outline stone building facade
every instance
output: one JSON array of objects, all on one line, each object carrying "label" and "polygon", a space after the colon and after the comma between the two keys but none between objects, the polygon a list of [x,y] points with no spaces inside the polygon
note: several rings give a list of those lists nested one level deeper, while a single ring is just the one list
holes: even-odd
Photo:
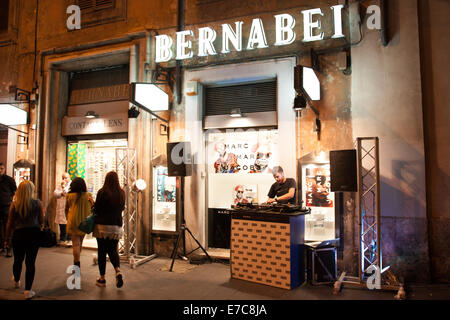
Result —
[{"label": "stone building facade", "polygon": [[[448,238],[449,200],[445,195],[449,189],[448,147],[445,141],[449,113],[445,106],[449,84],[446,76],[448,40],[444,37],[449,4],[443,0],[340,1],[334,0],[259,1],[211,0],[148,1],[126,0],[105,1],[49,0],[29,1],[5,1],[8,21],[0,26],[0,103],[12,101],[11,86],[39,93],[37,102],[30,107],[30,125],[19,128],[28,132],[28,146],[15,148],[15,160],[26,158],[36,163],[36,182],[41,200],[48,202],[61,173],[66,170],[67,138],[61,134],[62,121],[70,106],[71,73],[87,70],[102,70],[111,66],[128,66],[128,82],[151,82],[158,67],[168,68],[174,78],[172,86],[163,86],[171,100],[171,108],[164,116],[169,119],[169,136],[150,129],[161,124],[144,111],[135,119],[128,119],[127,145],[137,150],[137,177],[152,182],[152,171],[147,161],[164,154],[167,141],[191,141],[194,155],[202,160],[205,156],[200,94],[206,85],[252,78],[277,77],[277,124],[284,156],[279,160],[290,176],[298,177],[298,160],[315,151],[353,149],[357,137],[379,137],[380,143],[381,199],[383,264],[390,265],[393,271],[408,280],[422,282],[448,282],[449,252]],[[208,246],[205,168],[202,162],[194,164],[192,176],[186,178],[184,210],[187,223],[202,244]],[[315,52],[320,69],[317,73],[321,84],[321,99],[313,104],[320,111],[321,133],[317,135],[314,110],[306,108],[298,118],[292,108],[295,99],[293,66],[298,65],[314,65],[311,49]],[[143,254],[169,254],[173,244],[173,234],[152,233],[152,187],[139,194],[139,247]],[[345,193],[343,199],[341,236],[343,241],[339,259],[339,270],[356,272],[358,249],[356,195]],[[324,40],[304,42],[306,16],[301,11],[322,8],[320,29],[324,32]],[[277,45],[276,16],[287,14],[295,18],[296,39],[287,45]],[[242,51],[232,47],[225,53],[222,46],[224,23],[236,28],[242,22]],[[156,63],[157,39],[165,34],[173,40],[173,58]],[[386,9],[385,32],[369,28],[371,4]],[[217,32],[214,44],[216,55],[203,48],[208,54],[201,56],[200,30]],[[192,57],[177,59],[177,32],[191,30],[184,40],[191,40],[191,47],[184,47],[184,53],[192,52]],[[79,5],[81,9],[81,28],[70,30],[67,23],[73,12],[66,9],[71,5]],[[343,5],[343,37],[332,38],[337,32],[333,6]],[[197,97],[185,95],[191,82],[199,85]],[[16,140],[8,139],[8,151]],[[318,35],[318,24],[310,34]],[[100,117],[109,113],[99,108]],[[317,13],[310,22],[318,19]],[[252,39],[254,46],[247,46]]]}]

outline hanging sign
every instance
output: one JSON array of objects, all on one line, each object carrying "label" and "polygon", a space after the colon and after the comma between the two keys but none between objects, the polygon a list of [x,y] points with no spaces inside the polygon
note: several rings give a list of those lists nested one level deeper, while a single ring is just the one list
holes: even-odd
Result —
[{"label": "hanging sign", "polygon": [[81,89],[71,91],[69,105],[77,105],[93,103],[97,103],[115,101],[124,100],[128,100],[130,95],[130,84],[122,84],[118,85],[93,88]]},{"label": "hanging sign", "polygon": [[115,133],[119,133],[128,132],[128,113],[119,113],[106,116],[99,118],[90,119],[85,117],[64,117],[62,124],[62,136],[83,135],[96,134]]}]

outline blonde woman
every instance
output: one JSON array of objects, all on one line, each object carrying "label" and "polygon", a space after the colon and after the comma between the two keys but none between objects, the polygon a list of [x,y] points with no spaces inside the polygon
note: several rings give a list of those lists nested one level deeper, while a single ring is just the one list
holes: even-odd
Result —
[{"label": "blonde woman", "polygon": [[89,215],[91,214],[91,209],[94,202],[91,195],[87,190],[85,180],[79,177],[77,177],[71,182],[69,192],[67,195],[66,206],[65,208],[67,217],[67,233],[71,234],[74,261],[74,265],[80,267],[80,259],[82,244],[85,234],[78,227],[81,222]]},{"label": "blonde woman", "polygon": [[19,186],[16,192],[10,207],[6,234],[8,239],[12,232],[12,243],[14,258],[12,281],[16,289],[20,287],[20,280],[23,261],[25,260],[26,269],[25,278],[25,289],[24,294],[26,299],[31,299],[36,293],[31,290],[35,274],[35,263],[39,247],[40,233],[40,229],[43,225],[44,221],[44,216],[41,204],[39,200],[35,199],[35,189],[34,184],[30,181],[23,181]]}]

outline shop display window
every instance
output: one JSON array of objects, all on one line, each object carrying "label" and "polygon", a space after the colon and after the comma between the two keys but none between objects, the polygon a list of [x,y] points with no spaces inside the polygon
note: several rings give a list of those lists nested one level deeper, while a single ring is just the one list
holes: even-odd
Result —
[{"label": "shop display window", "polygon": [[303,205],[311,209],[311,214],[305,216],[305,241],[323,241],[335,238],[335,194],[330,191],[330,164],[307,164],[302,166],[302,195]]},{"label": "shop display window", "polygon": [[[116,169],[116,149],[127,147],[128,143],[126,139],[103,139],[101,140],[86,140],[73,142],[69,142],[68,147],[68,157],[67,170],[72,180],[76,177],[81,177],[86,181],[87,191],[91,193],[95,201],[98,190],[102,188],[106,174],[110,171],[117,171],[122,189],[126,183],[124,173]],[[95,248],[97,246],[95,238],[92,237],[92,234],[87,234],[83,246]]]},{"label": "shop display window", "polygon": [[[69,143],[68,148],[68,171],[72,179],[78,176],[85,179],[88,190],[93,196],[95,198],[98,191],[103,185],[106,174],[110,171],[116,171],[120,177],[124,177],[123,172],[117,172],[116,163],[116,148],[120,148],[127,147],[127,140],[120,139],[116,140],[111,140],[106,140],[79,141],[75,143]],[[120,181],[121,186],[124,186],[125,181]]]},{"label": "shop display window", "polygon": [[13,164],[14,179],[18,187],[20,183],[24,181],[34,181],[35,167],[34,163],[31,162],[25,159],[22,159]]},{"label": "shop display window", "polygon": [[14,168],[14,177],[17,187],[23,181],[30,181],[31,179],[31,168]]},{"label": "shop display window", "polygon": [[176,177],[172,177],[168,176],[168,168],[163,166],[153,167],[153,218],[152,229],[155,231],[167,231],[176,232]]},{"label": "shop display window", "polygon": [[268,191],[273,183],[272,168],[279,163],[278,158],[277,129],[241,129],[239,130],[226,130],[218,132],[209,133],[207,137],[208,193],[208,207],[226,209],[239,202],[244,203],[261,203],[266,201]]}]

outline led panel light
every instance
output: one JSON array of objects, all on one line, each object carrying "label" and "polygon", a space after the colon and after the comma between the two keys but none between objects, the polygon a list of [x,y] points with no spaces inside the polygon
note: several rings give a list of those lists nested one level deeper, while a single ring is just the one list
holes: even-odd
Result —
[{"label": "led panel light", "polygon": [[303,74],[303,82],[302,84],[304,89],[310,98],[310,99],[314,101],[316,100],[320,100],[320,82],[317,76],[312,68],[304,67],[302,72]]},{"label": "led panel light", "polygon": [[133,83],[134,86],[132,99],[139,104],[145,107],[151,111],[164,111],[168,110],[169,106],[169,98],[168,94],[158,87],[157,85],[149,83]]},{"label": "led panel light", "polygon": [[24,110],[10,104],[0,104],[0,123],[7,126],[22,125],[26,125],[27,123],[27,111]]}]

